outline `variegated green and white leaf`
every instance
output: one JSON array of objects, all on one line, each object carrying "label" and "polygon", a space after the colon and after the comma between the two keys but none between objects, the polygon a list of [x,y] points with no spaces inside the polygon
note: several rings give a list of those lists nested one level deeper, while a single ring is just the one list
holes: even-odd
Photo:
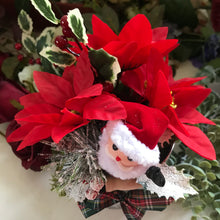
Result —
[{"label": "variegated green and white leaf", "polygon": [[51,22],[55,24],[58,24],[59,23],[59,19],[57,19],[53,11],[52,10],[51,4],[49,0],[31,0],[32,5],[34,6],[36,10],[38,10],[41,15]]},{"label": "variegated green and white leaf", "polygon": [[40,53],[40,52],[44,47],[51,46],[54,39],[55,33],[57,32],[57,28],[55,27],[48,27],[46,28],[45,28],[38,38],[36,40],[37,44],[36,42],[37,48],[37,52]]},{"label": "variegated green and white leaf", "polygon": [[117,75],[121,72],[121,69],[117,58],[109,54],[105,51],[102,49],[98,49],[100,50],[93,50],[89,51],[89,56],[91,64],[95,67],[100,77],[104,80],[111,81],[114,85],[117,79]]},{"label": "variegated green and white leaf", "polygon": [[69,26],[70,27],[72,31],[78,39],[79,41],[84,43],[84,44],[88,43],[88,38],[86,33],[86,29],[84,25],[84,21],[82,16],[79,10],[80,9],[74,9],[70,11],[69,11],[67,15],[67,19]]},{"label": "variegated green and white leaf", "polygon": [[21,30],[27,34],[29,34],[29,36],[32,32],[33,28],[33,22],[30,16],[22,9],[19,14],[18,17],[18,24]]},{"label": "variegated green and white leaf", "polygon": [[35,53],[36,51],[36,42],[34,38],[29,35],[25,33],[22,33],[22,43],[26,50],[30,53]]},{"label": "variegated green and white leaf", "polygon": [[65,67],[71,65],[76,61],[76,57],[71,54],[67,53],[68,52],[63,51],[57,47],[53,45],[54,46],[44,48],[40,53],[40,55],[46,58],[52,63],[62,67]]}]

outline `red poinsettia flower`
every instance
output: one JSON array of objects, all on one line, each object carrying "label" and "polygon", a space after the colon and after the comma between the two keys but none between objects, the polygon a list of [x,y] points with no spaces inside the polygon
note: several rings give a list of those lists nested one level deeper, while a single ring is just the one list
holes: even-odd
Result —
[{"label": "red poinsettia flower", "polygon": [[97,16],[93,15],[92,20],[93,34],[88,35],[89,46],[95,49],[103,48],[107,52],[112,55],[118,58],[118,60],[122,69],[129,69],[137,67],[146,62],[148,56],[151,48],[155,48],[159,50],[162,55],[166,56],[172,50],[178,46],[177,39],[166,40],[168,30],[167,27],[157,28],[152,30],[150,23],[144,15],[138,14],[129,21],[124,27],[121,31],[119,35],[117,35],[111,30],[109,26],[100,20]]},{"label": "red poinsettia flower", "polygon": [[204,78],[197,78],[187,78],[176,81],[173,81],[171,69],[163,60],[162,56],[156,51],[152,49],[148,62],[137,69],[130,71],[126,71],[122,77],[122,82],[126,85],[131,88],[143,98],[141,102],[148,101],[150,105],[148,106],[159,109],[169,117],[169,123],[168,128],[185,144],[191,149],[200,155],[208,159],[215,159],[215,151],[211,143],[204,133],[197,127],[191,125],[199,123],[205,123],[214,125],[214,123],[206,118],[200,113],[196,109],[209,94],[210,94],[211,90],[198,85],[191,85],[194,83]]},{"label": "red poinsettia flower", "polygon": [[122,104],[116,98],[111,95],[101,93],[103,89],[101,84],[97,84],[93,85],[94,79],[87,52],[85,51],[81,53],[76,66],[72,66],[65,68],[64,72],[62,77],[43,72],[34,71],[34,80],[39,91],[38,93],[29,94],[21,98],[20,101],[24,108],[23,110],[16,114],[15,119],[21,126],[12,133],[7,139],[10,142],[23,140],[22,141],[17,150],[20,150],[26,147],[34,144],[48,137],[52,137],[53,141],[57,143],[67,134],[88,123],[92,119],[103,120],[122,119],[126,117],[126,113]]}]

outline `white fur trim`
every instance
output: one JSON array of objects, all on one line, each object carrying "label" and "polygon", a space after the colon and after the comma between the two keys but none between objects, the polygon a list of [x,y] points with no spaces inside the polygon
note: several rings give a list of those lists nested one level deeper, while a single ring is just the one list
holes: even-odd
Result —
[{"label": "white fur trim", "polygon": [[130,157],[133,160],[139,164],[144,165],[142,166],[148,167],[159,164],[159,160],[160,154],[158,146],[156,145],[154,149],[151,149],[147,146],[139,141],[132,133],[124,123],[120,120],[116,120],[114,121],[109,121],[104,129],[100,139],[100,142],[105,142],[106,144],[109,140],[109,136],[110,137],[112,141],[125,155]]},{"label": "white fur trim", "polygon": [[99,164],[103,170],[107,171],[108,173],[117,178],[119,178],[123,180],[137,178],[141,176],[145,173],[148,168],[141,165],[139,165],[134,167],[130,167],[127,169],[122,169],[117,161],[109,155],[107,148],[107,144],[102,138],[102,140],[100,143],[100,148],[98,152],[98,160]]}]

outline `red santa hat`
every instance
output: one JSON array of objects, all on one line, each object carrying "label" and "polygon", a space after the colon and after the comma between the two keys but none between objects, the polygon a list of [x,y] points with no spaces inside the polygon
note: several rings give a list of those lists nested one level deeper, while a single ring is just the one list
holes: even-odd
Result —
[{"label": "red santa hat", "polygon": [[151,108],[141,104],[129,102],[122,102],[127,112],[127,116],[126,120],[122,121],[122,120],[109,121],[104,129],[99,143],[101,147],[107,144],[110,138],[115,145],[127,156],[138,163],[144,166],[150,166],[158,164],[160,155],[159,150],[157,144],[159,139],[164,132],[167,128],[168,124],[168,119],[159,109]]}]

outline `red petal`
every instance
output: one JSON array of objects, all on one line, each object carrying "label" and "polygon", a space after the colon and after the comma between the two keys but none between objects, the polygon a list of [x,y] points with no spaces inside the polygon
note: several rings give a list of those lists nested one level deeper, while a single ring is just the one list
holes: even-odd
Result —
[{"label": "red petal", "polygon": [[152,31],[152,41],[155,41],[166,40],[168,32],[168,27],[157,27],[159,28],[154,28]]},{"label": "red petal", "polygon": [[175,81],[174,81],[170,83],[169,83],[171,90],[175,88],[182,87],[190,86],[195,83],[202,80],[203,79],[207,77],[197,77],[195,78],[185,78]]},{"label": "red petal", "polygon": [[146,16],[142,14],[139,14],[137,15],[127,22],[121,31],[119,35],[120,40],[125,41],[134,41],[138,42],[141,47],[151,43],[150,42],[152,41],[152,34],[151,25]]},{"label": "red petal", "polygon": [[89,123],[89,121],[83,119],[81,115],[75,114],[71,112],[66,109],[64,109],[63,112],[64,114],[60,123],[59,126],[55,127],[52,132],[52,138],[56,144],[57,143],[64,137],[64,136],[78,128],[84,125]]},{"label": "red petal", "polygon": [[31,115],[37,114],[54,113],[59,113],[60,111],[60,109],[56,107],[49,104],[35,104],[37,105],[33,105],[29,107],[25,108],[19,112],[15,115],[15,119],[23,118]]},{"label": "red petal", "polygon": [[83,110],[86,103],[88,103],[88,101],[89,101],[93,98],[88,97],[90,98],[86,98],[76,99],[74,98],[67,101],[66,104],[66,108],[67,108],[74,111],[81,113],[82,113]]},{"label": "red petal", "polygon": [[160,71],[158,71],[155,76],[154,84],[153,85],[151,91],[150,102],[150,106],[160,109],[170,105],[172,101],[172,98],[167,80],[164,74]]},{"label": "red petal", "polygon": [[188,107],[178,107],[180,108],[176,108],[176,112],[180,121],[183,123],[195,124],[202,123],[208,124],[215,125],[215,123],[205,117],[199,112],[196,109]]},{"label": "red petal", "polygon": [[189,87],[184,87],[172,90],[174,93],[174,101],[177,106],[180,107],[185,106],[183,107],[189,106],[187,107],[195,108],[199,106],[207,97],[210,94],[211,90],[212,89],[207,89],[203,87],[199,86],[193,86]]},{"label": "red petal", "polygon": [[97,49],[101,48],[107,44],[107,43],[111,41],[119,39],[118,38],[118,37],[111,29],[107,24],[103,22],[95,15],[92,16],[92,21],[93,35],[88,35],[88,39],[89,45],[95,49]]},{"label": "red petal", "polygon": [[97,96],[101,94],[103,89],[103,85],[101,84],[96,84],[92,86],[83,90],[75,97],[73,98],[76,99],[86,98],[88,97]]},{"label": "red petal", "polygon": [[7,141],[10,142],[16,142],[24,139],[25,137],[36,124],[34,123],[29,123],[24,125],[23,125],[15,130],[7,137]]},{"label": "red petal", "polygon": [[41,95],[47,103],[49,103],[57,106],[63,108],[66,100],[74,96],[74,93],[72,89],[72,85],[67,81],[61,77],[55,75],[44,72],[40,72],[34,71],[34,80]]},{"label": "red petal", "polygon": [[174,39],[167,39],[169,40],[164,40],[158,41],[154,43],[152,43],[152,47],[156,49],[164,56],[168,55],[168,53],[169,53],[179,45],[178,42],[178,40]]},{"label": "red petal", "polygon": [[110,95],[103,94],[103,95],[97,97],[93,99],[85,105],[83,114],[83,118],[93,120],[91,119],[104,120],[111,120],[122,119],[126,118],[126,111],[124,107],[121,103],[121,102],[117,100],[117,99]]},{"label": "red petal", "polygon": [[182,133],[178,132],[180,131],[175,130],[175,135],[187,146],[192,150],[197,153],[201,156],[205,158],[210,160],[214,160],[216,159],[215,150],[212,144],[208,138],[199,128],[194,126],[184,125],[185,129],[190,133],[190,136],[186,136]]},{"label": "red petal", "polygon": [[39,125],[39,126],[34,127],[26,136],[18,147],[17,150],[20,150],[28,146],[30,146],[38,142],[51,136],[51,134],[52,126],[43,125]]},{"label": "red petal", "polygon": [[175,111],[172,107],[169,106],[169,107],[163,110],[163,111],[165,114],[169,119],[169,127],[175,134],[174,130],[182,133],[187,136],[189,135],[188,131],[185,129],[183,125],[178,118],[178,117]]},{"label": "red petal", "polygon": [[15,120],[19,123],[20,121],[23,122],[28,122],[40,124],[55,125],[56,125],[60,122],[61,116],[61,114],[53,113],[49,113],[51,114],[39,114],[31,115],[23,118],[19,118]]},{"label": "red petal", "polygon": [[93,73],[91,69],[91,66],[87,51],[82,51],[76,65],[74,70],[73,71],[74,76],[73,77],[73,85],[76,96],[77,95],[83,90],[88,88],[92,85],[94,81],[94,77]]},{"label": "red petal", "polygon": [[45,102],[40,93],[30,93],[32,94],[28,94],[20,98],[20,102],[22,106],[23,105],[26,109],[26,107],[29,107],[33,105],[40,104]]},{"label": "red petal", "polygon": [[114,56],[118,58],[118,62],[120,63],[121,68],[124,68],[133,67],[135,66],[138,65],[131,60],[135,57],[137,50],[138,52],[138,46],[137,42],[128,42],[130,43],[119,41],[112,41],[104,47],[103,48],[105,51]]}]

